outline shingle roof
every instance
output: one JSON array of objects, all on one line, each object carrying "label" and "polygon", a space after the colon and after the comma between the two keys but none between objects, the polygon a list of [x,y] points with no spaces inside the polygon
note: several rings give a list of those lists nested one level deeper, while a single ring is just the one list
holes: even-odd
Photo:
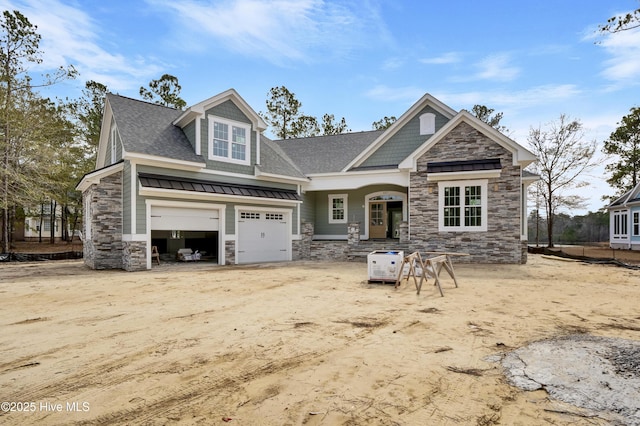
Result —
[{"label": "shingle roof", "polygon": [[278,145],[263,135],[261,137],[261,150],[260,154],[261,160],[261,164],[257,166],[261,172],[300,178],[307,178],[304,174],[295,164],[282,149],[279,145]]},{"label": "shingle roof", "polygon": [[171,124],[183,111],[109,93],[106,98],[110,104],[124,148],[127,152],[172,158],[178,160],[204,163],[204,159],[200,156],[195,154],[193,148],[183,132],[180,128]]},{"label": "shingle roof", "polygon": [[232,196],[243,196],[285,200],[298,201],[301,199],[296,191],[248,185],[231,184],[213,181],[181,178],[143,173],[138,174],[141,186],[149,188],[179,190],[195,192],[216,194]]},{"label": "shingle roof", "polygon": [[320,136],[304,138],[279,140],[274,141],[298,167],[305,174],[340,172],[368,146],[384,132],[382,131],[366,131],[324,136]]}]

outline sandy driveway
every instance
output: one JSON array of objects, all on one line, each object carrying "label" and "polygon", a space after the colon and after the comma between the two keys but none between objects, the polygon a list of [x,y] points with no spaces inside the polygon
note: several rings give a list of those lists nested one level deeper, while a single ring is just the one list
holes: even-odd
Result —
[{"label": "sandy driveway", "polygon": [[254,267],[223,267],[207,264],[164,264],[148,272],[90,271],[78,261],[0,265],[0,400],[10,402],[10,412],[0,413],[0,424],[129,424],[344,425],[571,424],[607,424],[607,413],[586,413],[577,407],[550,399],[544,390],[524,391],[507,383],[500,364],[491,361],[530,342],[575,333],[640,340],[640,271],[557,260],[530,254],[528,265],[455,265],[460,287],[456,289],[448,275],[442,279],[445,298],[433,286],[425,285],[418,297],[411,282],[394,291],[393,286],[367,283],[366,263],[296,263]]}]

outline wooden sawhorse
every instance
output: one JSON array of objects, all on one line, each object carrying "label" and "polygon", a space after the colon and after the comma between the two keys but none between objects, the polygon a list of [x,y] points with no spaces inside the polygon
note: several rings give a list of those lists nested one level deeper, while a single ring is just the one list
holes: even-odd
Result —
[{"label": "wooden sawhorse", "polygon": [[[466,256],[466,253],[430,252],[425,252],[425,254],[435,254],[435,256],[423,259],[418,251],[404,258],[396,283],[395,288],[399,286],[404,276],[404,265],[409,264],[409,270],[406,277],[408,282],[409,277],[413,276],[415,287],[419,295],[423,281],[427,279],[427,275],[434,279],[434,285],[436,285],[442,297],[444,296],[440,283],[439,276],[443,268],[445,269],[454,281],[455,287],[459,288],[451,260],[451,256]],[[420,281],[417,281],[416,266],[421,267]]]}]

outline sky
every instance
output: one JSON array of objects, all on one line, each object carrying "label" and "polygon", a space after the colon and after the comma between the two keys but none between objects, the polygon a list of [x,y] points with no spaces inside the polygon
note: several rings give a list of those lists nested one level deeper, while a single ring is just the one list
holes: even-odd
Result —
[{"label": "sky", "polygon": [[321,118],[326,113],[345,118],[351,131],[372,130],[372,123],[386,116],[399,116],[427,92],[455,110],[468,109],[479,103],[504,114],[500,124],[506,126],[510,137],[527,148],[530,129],[546,129],[562,115],[582,121],[585,141],[597,141],[597,168],[582,177],[591,184],[570,192],[588,198],[586,209],[570,212],[579,215],[602,208],[606,203],[600,197],[616,192],[607,185],[604,165],[612,161],[601,154],[602,144],[632,107],[640,107],[640,29],[604,36],[596,31],[609,17],[640,8],[639,0],[576,0],[498,1],[454,0],[447,2],[396,0],[179,0],[0,0],[1,10],[19,10],[38,28],[43,63],[29,69],[32,76],[50,72],[61,66],[74,65],[80,77],[40,91],[45,96],[62,99],[79,97],[86,81],[93,80],[106,85],[111,92],[139,99],[139,88],[167,73],[177,77],[182,88],[181,96],[190,106],[233,87],[258,112],[266,110],[265,102],[272,87],[285,86],[301,101],[303,113]]}]

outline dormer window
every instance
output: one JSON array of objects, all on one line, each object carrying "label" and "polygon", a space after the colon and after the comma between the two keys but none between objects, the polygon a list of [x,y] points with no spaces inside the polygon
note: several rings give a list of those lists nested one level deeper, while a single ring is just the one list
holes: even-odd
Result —
[{"label": "dormer window", "polygon": [[420,116],[420,135],[430,135],[435,133],[435,114],[431,113],[425,113]]},{"label": "dormer window", "polygon": [[250,150],[250,143],[249,145],[251,127],[247,124],[221,118],[209,116],[209,159],[244,164],[249,164]]}]

